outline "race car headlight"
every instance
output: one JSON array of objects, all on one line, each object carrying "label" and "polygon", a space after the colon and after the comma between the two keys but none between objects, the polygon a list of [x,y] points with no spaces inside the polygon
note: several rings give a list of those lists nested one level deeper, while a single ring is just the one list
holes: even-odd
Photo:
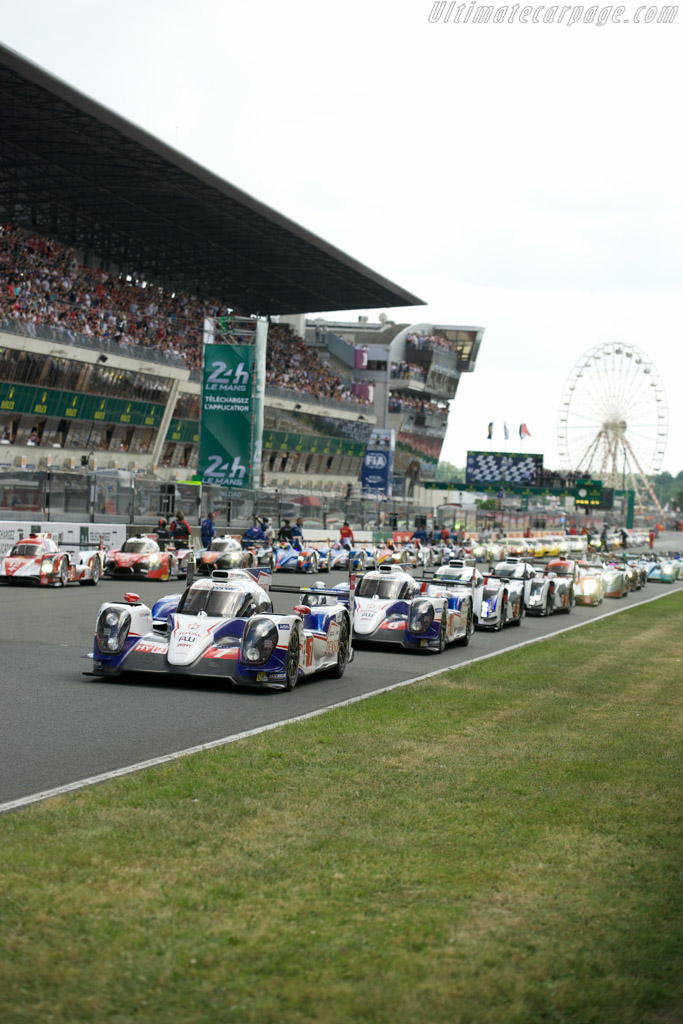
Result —
[{"label": "race car headlight", "polygon": [[277,646],[278,638],[278,628],[270,619],[252,619],[248,624],[243,638],[241,660],[254,667],[264,665],[271,657]]},{"label": "race car headlight", "polygon": [[116,654],[121,652],[127,638],[131,623],[131,613],[126,609],[109,608],[104,610],[99,616],[96,630],[98,647],[102,652]]},{"label": "race car headlight", "polygon": [[595,581],[586,581],[583,585],[583,589],[586,594],[591,594],[595,592],[597,588],[597,585]]},{"label": "race car headlight", "polygon": [[159,565],[161,561],[161,556],[158,554],[154,554],[149,557],[148,562],[150,567],[153,567]]},{"label": "race car headlight", "polygon": [[408,620],[408,630],[413,633],[424,633],[428,631],[434,619],[434,607],[430,602],[423,599],[419,599],[411,603]]},{"label": "race car headlight", "polygon": [[54,559],[44,559],[41,563],[41,573],[45,574],[49,574],[53,572],[54,568]]}]

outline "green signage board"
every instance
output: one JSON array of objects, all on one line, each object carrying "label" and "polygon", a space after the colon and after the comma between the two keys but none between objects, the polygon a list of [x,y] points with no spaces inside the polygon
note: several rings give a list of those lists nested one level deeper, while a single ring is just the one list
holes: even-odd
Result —
[{"label": "green signage board", "polygon": [[37,417],[50,417],[71,420],[82,420],[159,428],[165,407],[164,403],[149,403],[109,397],[83,394],[16,384],[0,383],[0,412],[33,414]]},{"label": "green signage board", "polygon": [[603,485],[601,480],[595,480],[589,479],[577,479],[574,494],[575,505],[583,507],[597,507],[602,504],[603,496]]},{"label": "green signage board", "polygon": [[171,441],[184,444],[197,444],[199,441],[199,422],[192,420],[172,419],[166,435],[166,441]]},{"label": "green signage board", "polygon": [[252,438],[254,345],[209,344],[204,346],[204,362],[199,459],[198,472],[204,482],[239,489],[252,487],[251,442]]},{"label": "green signage board", "polygon": [[287,452],[301,452],[309,454],[326,454],[362,457],[365,453],[366,443],[312,434],[302,434],[291,432],[269,431],[263,434],[263,450],[267,450]]}]

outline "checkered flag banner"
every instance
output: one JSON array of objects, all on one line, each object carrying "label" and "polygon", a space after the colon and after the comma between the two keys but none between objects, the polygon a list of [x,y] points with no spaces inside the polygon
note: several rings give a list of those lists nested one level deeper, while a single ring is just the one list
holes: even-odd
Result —
[{"label": "checkered flag banner", "polygon": [[480,483],[503,482],[514,486],[533,485],[543,467],[543,458],[542,454],[510,453],[468,452],[466,472],[466,483]]}]

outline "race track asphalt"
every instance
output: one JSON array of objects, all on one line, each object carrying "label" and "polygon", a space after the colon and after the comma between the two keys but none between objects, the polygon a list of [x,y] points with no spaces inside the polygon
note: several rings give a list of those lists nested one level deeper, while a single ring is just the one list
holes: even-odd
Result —
[{"label": "race track asphalt", "polygon": [[[160,756],[301,715],[341,701],[564,629],[656,596],[683,589],[683,582],[670,585],[652,584],[622,600],[606,600],[600,609],[576,607],[570,616],[557,614],[548,619],[526,617],[520,628],[507,626],[502,633],[476,633],[467,649],[451,645],[443,655],[402,651],[399,647],[360,649],[341,681],[320,676],[300,683],[292,693],[251,691],[212,683],[148,677],[105,681],[84,675],[91,665],[83,656],[91,649],[96,615],[101,602],[121,598],[128,585],[106,579],[95,588],[70,585],[64,590],[22,586],[0,587],[0,700],[0,804]],[[150,607],[162,594],[182,591],[182,584],[143,582],[133,588]],[[298,599],[293,595],[274,595],[275,611],[289,612]],[[277,574],[274,584],[311,584],[313,577]],[[344,580],[343,573],[332,573],[324,579],[331,584]]]}]

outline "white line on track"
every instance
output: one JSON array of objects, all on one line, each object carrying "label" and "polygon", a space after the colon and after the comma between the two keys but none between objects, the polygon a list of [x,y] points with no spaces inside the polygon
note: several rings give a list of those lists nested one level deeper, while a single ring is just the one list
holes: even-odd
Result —
[{"label": "white line on track", "polygon": [[463,668],[484,660],[488,660],[594,623],[648,603],[670,596],[672,590],[641,601],[636,605],[628,605],[602,614],[584,622],[573,624],[546,635],[529,639],[497,651],[477,656],[454,665],[442,667],[434,671],[347,699],[317,710],[245,731],[202,744],[140,762],[23,797],[0,804],[0,814],[12,811],[84,788],[121,777],[201,752],[236,742],[287,725],[317,717],[330,711],[372,698],[378,695]]}]

